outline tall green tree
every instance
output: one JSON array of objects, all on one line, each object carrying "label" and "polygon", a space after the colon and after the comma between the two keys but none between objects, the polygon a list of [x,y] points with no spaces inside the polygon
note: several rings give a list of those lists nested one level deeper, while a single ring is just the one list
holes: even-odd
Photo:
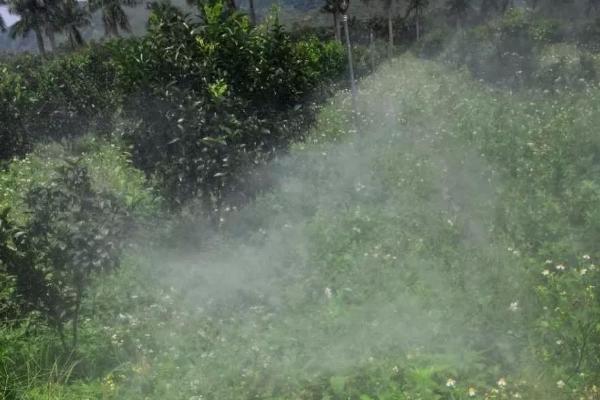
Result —
[{"label": "tall green tree", "polygon": [[502,0],[501,3],[501,9],[502,13],[504,13],[510,8],[514,7],[514,1],[512,0]]},{"label": "tall green tree", "polygon": [[71,47],[75,48],[84,44],[84,40],[80,29],[90,24],[89,13],[75,0],[65,0],[62,4],[60,17],[61,19],[60,24],[64,33],[67,37]]},{"label": "tall green tree", "polygon": [[480,6],[479,15],[482,20],[488,18],[493,15],[497,13],[501,10],[502,6],[501,2],[504,0],[482,0]]},{"label": "tall green tree", "polygon": [[[6,31],[6,24],[1,14],[0,15],[0,31],[2,32]],[[0,0],[0,6],[5,5],[5,2],[2,0]]]},{"label": "tall green tree", "polygon": [[123,7],[132,7],[138,4],[138,0],[91,0],[89,4],[90,11],[93,12],[101,10],[102,14],[102,20],[105,32],[105,36],[120,36],[120,31],[129,32],[131,29],[128,17]]},{"label": "tall green tree", "polygon": [[420,40],[422,25],[421,27],[422,21],[422,17],[425,10],[429,5],[429,0],[410,0],[406,14],[407,18],[410,13],[414,12],[415,20],[416,40],[418,41]]},{"label": "tall green tree", "polygon": [[254,0],[249,0],[249,14],[252,25],[256,25],[257,23],[257,18],[255,9],[255,5]]},{"label": "tall green tree", "polygon": [[468,12],[471,7],[470,0],[447,0],[446,3],[447,13],[450,18],[454,19],[456,25],[456,29],[459,30],[462,28]]},{"label": "tall green tree", "polygon": [[51,50],[55,50],[57,46],[56,41],[56,33],[61,32],[63,29],[64,22],[63,24],[64,19],[61,0],[46,0],[46,4],[44,30],[45,35],[47,36],[50,44]]},{"label": "tall green tree", "polygon": [[47,6],[44,0],[14,0],[9,3],[9,9],[11,13],[19,15],[20,19],[14,24],[10,28],[9,34],[13,39],[19,36],[24,37],[33,31],[35,35],[39,53],[45,56],[46,52],[43,35],[43,32],[47,23]]},{"label": "tall green tree", "polygon": [[94,189],[86,168],[77,161],[67,161],[65,165],[59,168],[51,185],[34,187],[25,195],[25,201],[30,212],[30,219],[22,230],[21,241],[13,240],[19,251],[19,258],[14,261],[17,267],[8,271],[15,276],[20,297],[30,311],[38,311],[59,334],[65,350],[69,347],[66,342],[64,328],[70,321],[71,327],[71,348],[76,349],[78,342],[81,301],[94,276],[113,271],[119,267],[121,254],[126,245],[125,240],[129,224],[127,212],[117,199],[109,193],[99,192]]},{"label": "tall green tree", "polygon": [[394,30],[393,26],[394,8],[394,0],[384,0],[384,9],[387,16],[388,36],[388,57],[392,57],[391,56],[393,52],[394,42]]},{"label": "tall green tree", "polygon": [[336,41],[341,42],[341,28],[339,18],[340,17],[339,4],[340,0],[326,0],[325,4],[322,8],[321,11],[332,15],[333,25],[334,32]]}]

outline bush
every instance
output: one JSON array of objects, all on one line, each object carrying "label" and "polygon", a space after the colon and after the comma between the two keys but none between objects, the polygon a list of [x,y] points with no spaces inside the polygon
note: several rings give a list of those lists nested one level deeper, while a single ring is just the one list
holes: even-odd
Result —
[{"label": "bush", "polygon": [[600,303],[598,294],[599,269],[591,260],[590,255],[584,255],[575,265],[554,264],[550,259],[543,269],[539,267],[540,283],[536,288],[543,311],[536,322],[540,346],[537,350],[541,359],[554,366],[554,375],[564,377],[563,383],[569,387],[580,387],[591,386],[598,382],[600,367],[600,324]]},{"label": "bush", "polygon": [[[119,131],[132,148],[134,163],[148,175],[159,178],[172,207],[177,206],[199,194],[205,204],[245,186],[244,177],[236,177],[243,167],[259,164],[270,157],[276,149],[284,149],[292,138],[300,138],[301,128],[311,121],[313,93],[336,78],[343,69],[344,56],[340,44],[310,38],[293,42],[275,17],[270,18],[261,26],[251,27],[247,17],[237,13],[231,13],[219,2],[201,5],[202,24],[165,2],[156,2],[152,4],[146,37],[115,40],[103,45],[95,45],[70,55],[58,57],[35,67],[35,58],[25,57],[5,67],[10,74],[0,87],[0,95],[9,101],[0,105],[0,113],[8,122],[0,128],[0,138],[6,138],[8,145],[0,156],[5,159],[28,151],[36,141],[82,135],[90,130],[106,135]],[[123,132],[117,121],[122,121],[131,131]],[[118,111],[120,119],[112,119]]]},{"label": "bush", "polygon": [[0,119],[2,122],[0,129],[0,142],[2,145],[0,148],[0,161],[12,158],[14,156],[21,156],[30,150],[31,146],[32,138],[28,136],[25,130],[24,121],[27,117],[26,115],[21,115],[27,112],[28,102],[26,88],[26,83],[20,75],[10,71],[7,67],[0,64],[0,73],[3,77],[0,81]]},{"label": "bush", "polygon": [[178,207],[198,195],[206,210],[219,209],[222,199],[229,197],[235,204],[261,188],[249,182],[252,169],[270,159],[276,150],[285,148],[291,139],[298,139],[303,126],[311,120],[311,105],[302,106],[308,95],[320,84],[334,78],[341,70],[343,54],[338,44],[318,42],[315,38],[293,43],[275,19],[257,28],[251,28],[246,17],[225,12],[221,4],[203,7],[204,25],[197,25],[175,9],[165,5],[155,6],[144,47],[149,54],[148,75],[154,86],[131,99],[125,111],[139,122],[130,132],[123,132],[125,141],[132,146],[133,162],[142,170],[158,179],[171,206]]},{"label": "bush", "polygon": [[478,26],[469,30],[464,35],[458,34],[454,36],[453,44],[443,53],[446,59],[460,65],[465,65],[477,76],[491,82],[519,86],[529,83],[537,70],[539,53],[544,46],[558,42],[562,37],[561,27],[558,22],[533,15],[530,11],[514,7],[488,25]]},{"label": "bush", "polygon": [[10,226],[4,212],[2,224],[4,232],[2,239],[6,254],[5,274],[14,278],[14,296],[24,313],[36,313],[58,332],[65,349],[67,348],[64,327],[67,321],[72,321],[72,349],[78,344],[78,328],[81,302],[91,278],[96,274],[114,269],[118,266],[120,254],[125,244],[124,240],[127,227],[126,214],[115,198],[105,193],[94,192],[86,169],[76,163],[70,162],[58,170],[57,176],[46,186],[33,187],[27,194],[25,202],[31,214],[29,221],[22,228]]},{"label": "bush", "polygon": [[581,30],[577,33],[578,46],[588,51],[596,53],[600,52],[600,18],[597,18],[583,26]]}]

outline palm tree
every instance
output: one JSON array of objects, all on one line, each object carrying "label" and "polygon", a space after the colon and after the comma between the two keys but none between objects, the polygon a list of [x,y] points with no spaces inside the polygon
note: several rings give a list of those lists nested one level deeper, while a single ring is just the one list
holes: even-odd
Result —
[{"label": "palm tree", "polygon": [[480,14],[480,18],[483,19],[490,17],[491,14],[499,11],[500,7],[498,0],[482,0],[482,1],[479,14]]},{"label": "palm tree", "polygon": [[10,27],[9,35],[14,39],[18,36],[26,37],[32,30],[34,32],[40,54],[45,55],[46,53],[42,31],[47,23],[46,12],[46,6],[43,0],[15,0],[9,4],[9,11],[13,14],[17,14],[21,17],[15,24]]},{"label": "palm tree", "polygon": [[414,11],[415,15],[416,33],[416,39],[418,42],[420,38],[421,28],[421,20],[423,12],[429,4],[429,0],[410,0],[409,6],[406,12],[405,20],[410,13]]},{"label": "palm tree", "polygon": [[[0,32],[5,32],[6,30],[6,24],[1,14],[0,15]],[[2,0],[0,0],[0,6],[5,5],[5,2]]]},{"label": "palm tree", "polygon": [[332,14],[334,31],[336,41],[341,41],[341,27],[339,21],[339,17],[340,13],[339,8],[339,0],[326,0],[325,4],[320,11]]},{"label": "palm tree", "polygon": [[450,17],[454,17],[456,22],[456,29],[460,31],[463,22],[470,7],[470,0],[447,0],[446,4],[447,12]]},{"label": "palm tree", "polygon": [[600,0],[588,0],[587,7],[587,13],[589,14],[592,12],[597,12],[600,7]]},{"label": "palm tree", "polygon": [[388,29],[388,57],[391,57],[393,50],[394,45],[393,22],[393,17],[392,13],[393,9],[393,0],[384,0],[384,8],[387,15]]},{"label": "palm tree", "polygon": [[252,24],[252,25],[256,25],[257,21],[256,13],[255,8],[254,0],[249,0],[249,8],[250,20]]},{"label": "palm tree", "polygon": [[72,48],[75,48],[84,44],[85,42],[81,34],[80,29],[90,24],[89,13],[74,0],[65,0],[61,5],[60,22],[59,22],[62,29],[65,33]]},{"label": "palm tree", "polygon": [[47,0],[46,6],[44,33],[48,37],[50,44],[51,49],[53,52],[56,48],[56,41],[55,34],[62,30],[62,19],[63,21],[62,10],[60,0]]},{"label": "palm tree", "polygon": [[128,17],[123,8],[123,6],[132,7],[139,3],[137,0],[91,0],[89,4],[91,13],[98,10],[102,10],[102,19],[105,32],[105,36],[120,36],[120,31],[130,32],[131,30]]},{"label": "palm tree", "polygon": [[502,13],[504,13],[510,8],[514,7],[514,3],[513,0],[503,0],[501,3],[501,9]]}]

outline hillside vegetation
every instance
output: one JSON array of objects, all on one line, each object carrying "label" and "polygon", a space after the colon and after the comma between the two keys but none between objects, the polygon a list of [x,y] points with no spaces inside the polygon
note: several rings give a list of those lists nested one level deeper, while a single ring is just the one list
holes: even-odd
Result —
[{"label": "hillside vegetation", "polygon": [[[153,228],[151,246],[140,244],[126,251],[120,272],[94,286],[83,305],[79,361],[65,359],[64,364],[44,365],[52,340],[51,333],[39,333],[34,343],[23,330],[3,337],[11,354],[3,359],[17,398],[214,399],[325,399],[595,398],[600,371],[597,286],[598,230],[598,138],[594,131],[599,89],[591,85],[583,91],[555,94],[536,90],[514,94],[483,86],[464,74],[406,56],[385,65],[361,84],[358,120],[350,120],[348,97],[342,93],[320,112],[313,134],[268,169],[275,188],[241,210],[230,209],[220,217],[220,234],[208,234],[201,223],[181,229]],[[132,195],[141,196],[142,187],[132,187]]]},{"label": "hillside vegetation", "polygon": [[[171,400],[319,400],[600,399],[600,210],[600,63],[595,0],[570,2],[489,0],[407,1],[362,4],[369,20],[351,19],[351,43],[344,49],[336,29],[285,28],[275,10],[260,23],[238,11],[235,2],[200,2],[191,16],[167,2],[148,3],[148,31],[137,37],[113,37],[101,43],[73,45],[73,50],[2,58],[0,71],[0,400],[160,399]],[[44,2],[9,1],[50,39],[55,8],[71,1]],[[345,51],[351,49],[359,85],[356,99],[349,91]],[[339,21],[340,1],[325,4],[326,15]],[[581,17],[573,26],[563,22],[574,15]],[[394,13],[377,17],[380,8]]]}]

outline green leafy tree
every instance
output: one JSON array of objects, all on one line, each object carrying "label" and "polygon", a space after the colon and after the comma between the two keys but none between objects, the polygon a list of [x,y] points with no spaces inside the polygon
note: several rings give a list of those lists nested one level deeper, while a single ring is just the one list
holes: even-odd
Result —
[{"label": "green leafy tree", "polygon": [[201,10],[203,24],[198,24],[169,4],[157,3],[152,6],[147,38],[142,51],[144,56],[139,58],[140,49],[134,49],[140,73],[146,81],[138,86],[140,93],[125,108],[140,122],[138,126],[125,134],[125,140],[131,144],[134,163],[141,169],[160,180],[170,204],[175,208],[195,199],[209,210],[219,209],[223,199],[235,197],[240,202],[249,195],[243,191],[251,177],[252,165],[261,165],[289,142],[297,125],[304,121],[303,97],[327,76],[332,76],[340,71],[343,57],[339,44],[325,44],[317,40],[294,43],[275,18],[259,28],[252,27],[245,15],[230,12],[224,4],[204,5]]},{"label": "green leafy tree", "polygon": [[[8,254],[8,273],[15,277],[17,297],[25,310],[38,313],[58,332],[65,350],[69,347],[66,340],[65,325],[71,323],[71,348],[76,349],[78,342],[78,332],[81,304],[86,290],[94,276],[114,270],[118,267],[128,223],[127,213],[111,195],[95,191],[85,168],[76,162],[68,162],[65,166],[58,169],[56,178],[47,186],[34,187],[26,196],[26,204],[30,211],[30,219],[21,230],[10,226],[4,230],[3,243],[13,243],[14,250]],[[7,234],[13,238],[7,242]],[[5,213],[2,223],[6,225]]]}]

